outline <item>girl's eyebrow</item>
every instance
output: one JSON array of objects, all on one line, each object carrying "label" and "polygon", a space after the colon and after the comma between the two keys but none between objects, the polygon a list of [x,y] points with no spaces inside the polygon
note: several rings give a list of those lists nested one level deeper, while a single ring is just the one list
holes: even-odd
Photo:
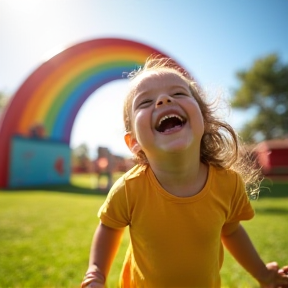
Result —
[{"label": "girl's eyebrow", "polygon": [[[143,88],[139,92],[139,87],[136,87],[140,84],[138,83],[139,84],[135,87],[134,88],[135,93],[133,98],[144,97],[148,95],[153,92],[154,88],[156,91],[159,86],[160,85],[157,85],[154,87],[146,86],[144,91]],[[173,90],[178,89],[182,89],[188,92],[189,91],[190,91],[188,83],[182,79],[181,80],[183,81],[180,81],[180,79],[177,79],[174,83],[166,85],[166,88],[169,89]]]},{"label": "girl's eyebrow", "polygon": [[189,90],[189,86],[185,83],[187,85],[175,85],[170,88],[179,89],[179,88],[182,89]]},{"label": "girl's eyebrow", "polygon": [[[177,84],[167,85],[167,88],[170,89],[183,89],[187,91],[189,90],[189,85],[185,83],[185,85]],[[148,94],[154,90],[155,89],[149,89],[142,92],[137,92],[140,91],[136,89],[135,97],[137,96],[141,96],[147,94]]]},{"label": "girl's eyebrow", "polygon": [[142,91],[138,92],[136,89],[136,93],[134,95],[134,100],[144,97],[148,95],[149,95],[150,90],[146,91],[148,90],[141,92]]}]

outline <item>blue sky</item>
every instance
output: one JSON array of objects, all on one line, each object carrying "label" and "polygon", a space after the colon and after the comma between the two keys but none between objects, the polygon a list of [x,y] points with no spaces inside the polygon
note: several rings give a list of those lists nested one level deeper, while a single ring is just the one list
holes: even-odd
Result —
[{"label": "blue sky", "polygon": [[[249,68],[255,59],[266,56],[270,53],[277,53],[283,62],[288,62],[288,0],[217,0],[78,0],[0,0],[0,91],[12,95],[27,77],[44,61],[56,51],[80,42],[101,37],[119,37],[138,41],[152,46],[166,53],[178,61],[195,76],[202,86],[209,90],[223,91],[228,97],[239,84],[235,75],[237,71]],[[98,90],[84,103],[75,120],[71,137],[71,148],[86,142],[93,153],[99,145],[108,147],[116,154],[131,155],[123,142],[123,126],[121,120],[122,103],[127,83],[123,80],[106,85]],[[248,115],[232,111],[229,120],[238,130]]]}]

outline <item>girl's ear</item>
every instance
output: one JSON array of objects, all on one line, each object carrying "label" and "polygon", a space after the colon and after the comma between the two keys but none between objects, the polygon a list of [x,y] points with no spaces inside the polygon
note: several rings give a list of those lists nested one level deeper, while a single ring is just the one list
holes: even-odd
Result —
[{"label": "girl's ear", "polygon": [[124,137],[126,144],[129,149],[133,154],[137,154],[141,149],[141,148],[139,144],[135,138],[133,137],[131,132],[127,132]]}]

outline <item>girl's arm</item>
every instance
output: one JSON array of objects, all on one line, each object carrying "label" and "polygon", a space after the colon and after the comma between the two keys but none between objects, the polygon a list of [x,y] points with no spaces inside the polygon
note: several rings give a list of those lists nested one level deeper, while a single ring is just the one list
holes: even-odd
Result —
[{"label": "girl's arm", "polygon": [[92,242],[90,253],[89,266],[85,277],[81,285],[82,288],[87,287],[95,287],[100,288],[105,287],[105,282],[111,266],[113,260],[117,252],[124,229],[113,229],[108,227],[101,223],[100,223],[95,232]]},{"label": "girl's arm", "polygon": [[284,287],[288,287],[288,278],[282,273],[278,273],[278,267],[277,263],[271,263],[266,266],[260,257],[253,245],[248,235],[242,226],[239,223],[238,229],[230,235],[222,235],[221,237],[224,245],[238,262],[246,270],[259,282],[262,288],[271,288]]}]

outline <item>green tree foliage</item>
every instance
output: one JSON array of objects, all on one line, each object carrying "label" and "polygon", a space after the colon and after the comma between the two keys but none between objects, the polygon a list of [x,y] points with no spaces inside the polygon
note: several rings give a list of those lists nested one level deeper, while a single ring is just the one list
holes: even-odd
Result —
[{"label": "green tree foliage", "polygon": [[5,109],[3,108],[7,105],[9,97],[8,99],[8,96],[6,94],[0,91],[0,114],[1,116],[1,112]]},{"label": "green tree foliage", "polygon": [[253,142],[261,140],[265,140],[284,137],[288,135],[288,65],[281,63],[277,55],[275,54],[271,54],[264,58],[256,60],[251,68],[246,71],[241,71],[237,73],[237,77],[240,81],[240,88],[236,90],[231,103],[232,107],[244,110],[245,109],[252,108],[256,111],[254,119],[247,123],[240,132],[241,135],[246,142]]},{"label": "green tree foliage", "polygon": [[73,150],[73,154],[77,157],[80,157],[89,158],[89,151],[88,146],[84,143],[80,145]]},{"label": "green tree foliage", "polygon": [[72,150],[72,165],[73,167],[77,167],[83,172],[88,172],[90,168],[89,150],[87,145],[86,144],[82,144]]}]

